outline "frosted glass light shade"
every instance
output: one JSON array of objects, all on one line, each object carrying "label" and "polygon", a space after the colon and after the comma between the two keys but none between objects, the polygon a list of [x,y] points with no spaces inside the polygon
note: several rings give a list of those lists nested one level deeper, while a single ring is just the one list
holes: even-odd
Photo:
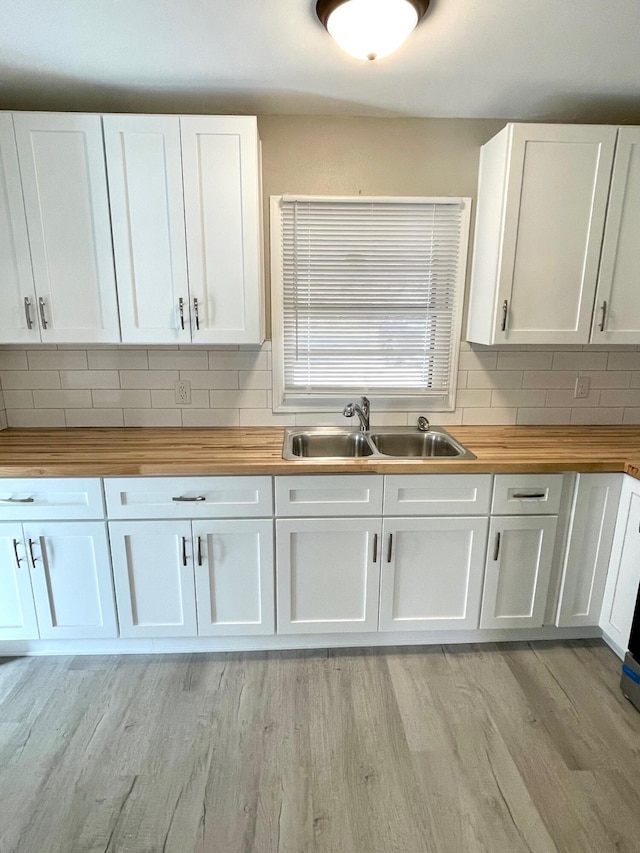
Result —
[{"label": "frosted glass light shade", "polygon": [[[346,0],[329,13],[324,23],[329,33],[344,51],[361,60],[374,60],[390,54],[402,44],[417,24],[421,16],[415,3],[410,0]],[[422,7],[427,4],[417,4]]]}]

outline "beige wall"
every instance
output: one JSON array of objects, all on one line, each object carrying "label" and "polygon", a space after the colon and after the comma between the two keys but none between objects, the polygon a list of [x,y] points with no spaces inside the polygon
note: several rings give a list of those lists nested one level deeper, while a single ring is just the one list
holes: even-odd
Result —
[{"label": "beige wall", "polygon": [[277,194],[453,196],[471,196],[475,201],[480,146],[498,132],[506,122],[499,120],[434,119],[394,119],[291,116],[261,116],[258,121],[263,147],[263,174],[267,292],[267,315],[269,320],[270,269],[269,264],[269,196]]}]

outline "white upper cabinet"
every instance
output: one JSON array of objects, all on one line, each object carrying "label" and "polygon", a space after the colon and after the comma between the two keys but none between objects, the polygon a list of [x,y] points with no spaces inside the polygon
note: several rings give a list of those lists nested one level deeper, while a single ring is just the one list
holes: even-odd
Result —
[{"label": "white upper cabinet", "polygon": [[179,116],[104,115],[103,121],[121,326],[123,343],[189,343],[191,339],[189,319],[189,292],[187,275]]},{"label": "white upper cabinet", "polygon": [[604,237],[592,331],[592,342],[606,344],[640,344],[640,128],[628,127],[619,130]]},{"label": "white upper cabinet", "polygon": [[260,224],[260,179],[259,144],[256,117],[210,116],[180,117],[182,150],[187,251],[189,278],[192,342],[201,344],[258,343],[264,340]]},{"label": "white upper cabinet", "polygon": [[468,340],[483,344],[581,344],[589,341],[617,128],[605,126],[510,124],[481,149],[477,213],[467,335]]},{"label": "white upper cabinet", "polygon": [[41,340],[48,343],[85,343],[118,342],[120,338],[101,121],[100,116],[69,113],[25,113],[14,113],[13,117],[34,277],[37,305],[33,307],[32,320],[39,324]]},{"label": "white upper cabinet", "polygon": [[0,113],[0,284],[3,301],[3,309],[0,313],[0,343],[40,342],[39,330],[33,314],[36,302],[24,207],[11,112]]}]

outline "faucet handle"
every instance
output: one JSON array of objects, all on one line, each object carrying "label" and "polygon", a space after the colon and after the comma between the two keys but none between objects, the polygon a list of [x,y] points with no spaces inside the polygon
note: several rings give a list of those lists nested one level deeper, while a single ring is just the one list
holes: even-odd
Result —
[{"label": "faucet handle", "polygon": [[354,404],[352,403],[348,403],[344,408],[342,414],[346,417],[353,417],[355,413]]},{"label": "faucet handle", "polygon": [[430,429],[430,424],[428,419],[424,416],[419,416],[417,423],[417,427],[419,431],[426,432]]}]

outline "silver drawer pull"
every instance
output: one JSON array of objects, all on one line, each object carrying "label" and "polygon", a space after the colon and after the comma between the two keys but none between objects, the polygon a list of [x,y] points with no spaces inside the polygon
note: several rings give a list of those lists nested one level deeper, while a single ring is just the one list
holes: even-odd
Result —
[{"label": "silver drawer pull", "polygon": [[194,318],[195,320],[196,330],[200,330],[199,310],[199,306],[198,299],[194,297],[193,302]]},{"label": "silver drawer pull", "polygon": [[172,497],[172,501],[177,502],[199,502],[206,501],[206,497],[201,495],[194,497],[180,496]]},{"label": "silver drawer pull", "polygon": [[12,504],[17,503],[21,504],[28,503],[35,503],[35,498],[31,497],[21,499],[12,497],[7,499],[0,499],[0,503],[5,504]]},{"label": "silver drawer pull", "polygon": [[502,314],[501,331],[504,332],[506,331],[508,312],[508,300],[504,300],[502,310]]},{"label": "silver drawer pull", "polygon": [[547,495],[544,493],[514,493],[512,496],[513,499],[525,499],[533,500],[544,499]]},{"label": "silver drawer pull", "polygon": [[498,560],[500,548],[501,533],[497,531],[494,550],[493,556],[493,560],[496,561]]},{"label": "silver drawer pull", "polygon": [[22,560],[19,556],[18,549],[18,542],[15,538],[11,541],[13,542],[13,547],[15,559],[16,564],[17,568],[20,568]]},{"label": "silver drawer pull", "polygon": [[184,316],[184,299],[179,297],[179,310],[180,324],[182,331],[185,327]]},{"label": "silver drawer pull", "polygon": [[602,312],[600,325],[599,326],[599,330],[604,333],[607,310],[607,302],[606,300],[602,302],[601,310]]}]

